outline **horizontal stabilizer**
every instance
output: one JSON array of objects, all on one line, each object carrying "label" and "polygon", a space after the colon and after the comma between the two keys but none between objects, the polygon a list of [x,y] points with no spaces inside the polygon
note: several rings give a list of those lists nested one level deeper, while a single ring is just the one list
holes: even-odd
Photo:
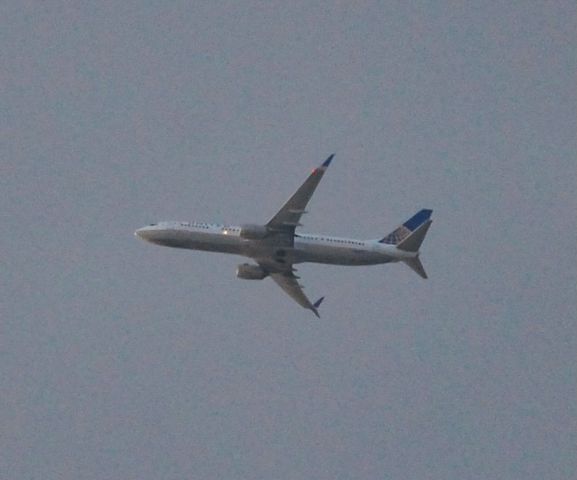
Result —
[{"label": "horizontal stabilizer", "polygon": [[420,276],[424,279],[427,279],[428,277],[424,268],[418,256],[413,258],[408,259],[404,259],[403,262]]},{"label": "horizontal stabilizer", "polygon": [[421,245],[433,220],[429,219],[410,234],[397,245],[397,248],[409,252],[418,252]]}]

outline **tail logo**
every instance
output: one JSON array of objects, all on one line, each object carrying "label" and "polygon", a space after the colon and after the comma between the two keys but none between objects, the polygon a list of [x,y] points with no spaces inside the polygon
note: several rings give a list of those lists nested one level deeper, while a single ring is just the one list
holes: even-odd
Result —
[{"label": "tail logo", "polygon": [[407,238],[409,235],[430,219],[432,212],[430,209],[422,209],[416,214],[392,232],[379,241],[381,243],[393,245],[397,245]]}]

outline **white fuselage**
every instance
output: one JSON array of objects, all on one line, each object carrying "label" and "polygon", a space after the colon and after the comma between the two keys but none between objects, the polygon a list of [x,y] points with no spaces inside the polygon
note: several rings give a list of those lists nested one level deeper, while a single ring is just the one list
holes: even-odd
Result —
[{"label": "white fuselage", "polygon": [[241,227],[216,224],[190,222],[163,222],[138,229],[135,234],[147,241],[159,245],[178,248],[235,254],[255,259],[274,258],[288,264],[308,262],[338,265],[373,265],[400,261],[407,258],[415,257],[416,253],[403,251],[392,245],[383,244],[376,240],[361,240],[302,233],[296,234],[294,238],[294,245],[290,247],[269,244],[266,239],[248,239],[241,237]]}]

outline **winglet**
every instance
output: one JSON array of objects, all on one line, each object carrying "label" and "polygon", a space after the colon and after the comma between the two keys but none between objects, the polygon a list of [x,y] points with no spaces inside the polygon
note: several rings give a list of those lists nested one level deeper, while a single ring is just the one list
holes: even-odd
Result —
[{"label": "winglet", "polygon": [[336,154],[332,154],[323,162],[322,167],[326,167],[325,168],[329,166],[332,160],[335,155]]},{"label": "winglet", "polygon": [[319,318],[320,318],[320,316],[318,312],[318,309],[325,297],[321,297],[313,304],[313,308],[311,308],[311,309],[315,315]]}]

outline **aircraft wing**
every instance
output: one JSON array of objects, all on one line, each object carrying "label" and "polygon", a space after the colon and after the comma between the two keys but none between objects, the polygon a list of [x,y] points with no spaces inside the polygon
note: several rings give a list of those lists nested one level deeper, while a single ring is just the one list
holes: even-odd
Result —
[{"label": "aircraft wing", "polygon": [[[301,216],[306,213],[305,209],[313,194],[335,154],[328,157],[319,167],[314,169],[306,180],[267,224],[267,229],[274,234],[267,241],[276,246],[293,246],[295,228],[299,226]],[[272,279],[294,300],[303,307],[311,310],[319,318],[318,308],[324,297],[312,303],[303,292],[302,287],[298,282],[298,277],[294,275],[293,265],[277,263],[268,259],[261,259],[258,263],[267,271]]]},{"label": "aircraft wing", "polygon": [[334,156],[334,153],[324,161],[322,165],[314,169],[307,179],[278,212],[267,224],[268,230],[293,234],[296,227],[301,225],[299,222],[302,214],[306,213],[305,209],[313,194]]},{"label": "aircraft wing", "polygon": [[303,288],[298,282],[298,277],[295,276],[292,270],[288,271],[276,273],[271,273],[270,276],[284,291],[300,305],[305,308],[310,309],[319,318],[318,308],[325,297],[320,298],[313,305],[304,293],[302,289]]}]

